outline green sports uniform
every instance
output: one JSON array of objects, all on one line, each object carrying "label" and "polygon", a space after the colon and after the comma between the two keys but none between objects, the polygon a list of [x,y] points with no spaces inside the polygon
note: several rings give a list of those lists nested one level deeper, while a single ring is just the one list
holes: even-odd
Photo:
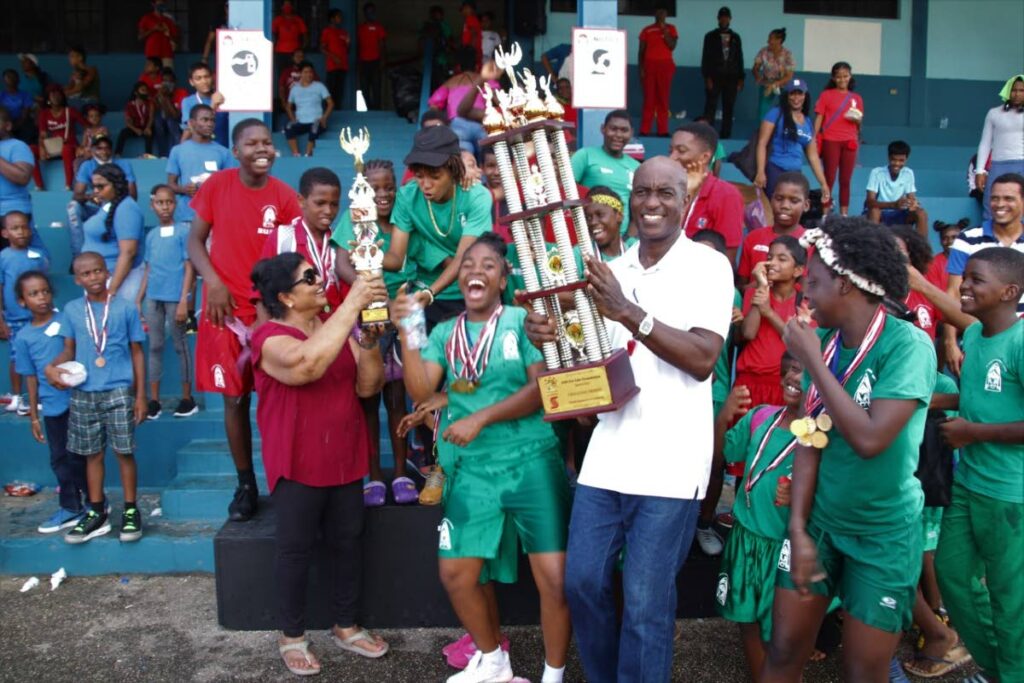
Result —
[{"label": "green sports uniform", "polygon": [[[729,394],[732,380],[732,366],[734,346],[732,342],[735,325],[731,325],[729,337],[725,341],[713,369],[712,397],[715,417],[719,413]],[[734,293],[734,308],[742,308],[742,297],[737,289]]]},{"label": "green sports uniform", "polygon": [[[344,211],[339,215],[332,229],[331,245],[348,250],[350,249],[350,242],[355,240],[354,228],[348,211]],[[394,298],[400,286],[414,277],[414,270],[407,259],[401,270],[396,272],[388,271],[383,271],[383,279],[388,291],[389,298]],[[383,242],[382,251],[386,253],[390,246],[393,233],[380,230],[378,237]]]},{"label": "green sports uniform", "polygon": [[638,238],[630,236],[624,236],[621,249],[621,253],[617,256],[606,255],[598,250],[602,262],[609,263],[614,261],[621,257],[629,248],[638,243]]},{"label": "green sports uniform", "polygon": [[[542,410],[531,415],[486,426],[472,443],[462,448],[442,440],[438,445],[439,462],[447,476],[444,495],[445,516],[440,527],[439,554],[441,558],[501,558],[502,570],[493,569],[490,579],[510,581],[507,571],[517,555],[508,552],[509,529],[514,527],[526,553],[563,552],[566,547],[570,496],[558,441],[551,426],[543,420]],[[528,340],[523,329],[526,310],[507,306],[499,318],[487,365],[475,393],[448,392],[448,408],[442,413],[439,434],[454,422],[517,393],[528,382],[527,367],[544,361],[542,355]],[[446,360],[445,346],[454,330],[456,319],[441,322],[431,333],[422,358],[442,366],[449,386],[458,377]],[[472,345],[485,323],[467,322],[467,334]]]},{"label": "green sports uniform", "polygon": [[616,192],[623,202],[623,220],[620,232],[626,234],[629,224],[629,198],[631,193],[634,175],[640,163],[626,154],[614,158],[601,146],[581,148],[572,155],[571,165],[575,181],[586,188],[601,185],[608,187]]},{"label": "green sports uniform", "polygon": [[[777,467],[761,476],[750,491],[749,504],[745,491],[740,487],[733,510],[736,521],[728,536],[723,553],[716,592],[717,608],[723,617],[734,622],[760,624],[762,641],[770,641],[772,622],[771,616],[778,562],[786,532],[789,516],[789,507],[775,506],[775,494],[780,476],[792,474],[793,454],[792,450]],[[723,449],[726,462],[746,462],[743,482],[763,472],[795,440],[787,428],[774,429],[758,462],[754,463],[754,455],[771,426],[783,408],[771,406],[759,406],[749,412],[727,432]]]},{"label": "green sports uniform", "polygon": [[[829,433],[829,445],[822,450],[815,497],[807,531],[817,545],[819,561],[827,578],[811,585],[811,590],[820,595],[839,596],[847,613],[868,625],[894,634],[909,627],[921,565],[923,543],[920,517],[923,505],[923,493],[918,479],[914,476],[929,403],[935,384],[936,362],[935,350],[927,335],[908,323],[887,315],[884,331],[845,385],[846,392],[866,411],[875,399],[912,400],[918,402],[914,414],[885,451],[870,459],[860,457],[835,428]],[[794,589],[790,574],[789,539],[785,540],[779,559],[778,586]],[[839,368],[846,369],[856,354],[857,348],[839,348]],[[821,340],[833,334],[833,330],[818,330]],[[805,390],[810,380],[805,376]]]},{"label": "green sports uniform", "polygon": [[[406,264],[414,269],[416,279],[428,286],[439,278],[445,267],[444,261],[456,254],[459,241],[466,236],[478,236],[492,229],[492,198],[490,193],[483,185],[477,184],[467,191],[456,185],[454,199],[444,203],[428,202],[415,182],[410,182],[401,187],[398,191],[391,217],[392,222],[396,228],[410,234]],[[456,280],[434,297],[440,300],[459,300],[463,299]]]},{"label": "green sports uniform", "polygon": [[[1024,573],[1024,444],[972,443],[962,448],[954,480],[952,504],[944,513],[936,563],[940,587],[950,617],[977,664],[988,674],[997,674],[1000,681],[1024,681],[1024,582],[1021,578]],[[960,393],[960,415],[969,422],[996,424],[1024,421],[1024,321],[1018,320],[1011,328],[990,337],[983,336],[981,323],[974,324],[964,332]]]}]

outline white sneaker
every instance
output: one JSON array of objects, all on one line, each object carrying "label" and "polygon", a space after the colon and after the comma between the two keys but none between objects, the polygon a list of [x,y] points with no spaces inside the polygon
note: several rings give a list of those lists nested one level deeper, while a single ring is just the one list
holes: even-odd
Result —
[{"label": "white sneaker", "polygon": [[22,397],[19,395],[11,395],[9,402],[5,408],[6,412],[11,413],[17,412],[22,404]]},{"label": "white sneaker", "polygon": [[717,556],[721,554],[724,548],[722,539],[719,535],[710,525],[707,529],[696,528],[696,534],[699,546],[704,553],[709,556]]},{"label": "white sneaker", "polygon": [[446,683],[508,683],[513,680],[514,676],[510,663],[508,653],[502,650],[492,663],[485,661],[483,653],[478,650],[470,660],[465,670],[448,678]]}]

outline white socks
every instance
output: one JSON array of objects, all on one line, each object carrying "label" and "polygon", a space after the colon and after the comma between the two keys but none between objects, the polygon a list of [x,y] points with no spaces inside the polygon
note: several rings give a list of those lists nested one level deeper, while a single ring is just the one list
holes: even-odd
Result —
[{"label": "white socks", "polygon": [[565,667],[556,668],[552,667],[545,662],[543,676],[542,674],[541,683],[562,683],[564,674]]},{"label": "white socks", "polygon": [[505,659],[505,654],[500,646],[492,652],[482,654],[482,663],[488,666],[501,666]]}]

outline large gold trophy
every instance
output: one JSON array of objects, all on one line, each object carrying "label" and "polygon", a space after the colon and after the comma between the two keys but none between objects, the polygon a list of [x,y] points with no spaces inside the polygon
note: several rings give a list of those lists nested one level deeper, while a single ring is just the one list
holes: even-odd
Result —
[{"label": "large gold trophy", "polygon": [[[356,176],[352,187],[348,194],[350,201],[349,213],[352,222],[355,239],[349,242],[350,259],[357,274],[364,278],[380,277],[383,272],[383,240],[379,239],[379,230],[374,191],[363,174],[365,155],[369,148],[370,136],[366,128],[361,129],[357,135],[352,135],[350,128],[345,128],[340,135],[339,142],[342,149],[353,157]],[[389,323],[389,316],[386,302],[375,301],[361,312],[361,325],[365,326]]]},{"label": "large gold trophy", "polygon": [[[603,319],[586,290],[587,282],[577,268],[568,226],[571,222],[578,246],[584,256],[595,256],[572,171],[564,130],[574,126],[563,121],[564,110],[550,91],[550,78],[538,79],[526,68],[517,76],[515,69],[523,54],[515,43],[507,53],[500,46],[495,53],[495,63],[506,72],[512,85],[508,91],[493,91],[486,84],[483,89],[486,107],[483,125],[489,136],[480,144],[493,146],[510,215],[498,219],[510,227],[527,291],[519,297],[536,312],[558,320],[558,342],[545,344],[542,350],[548,370],[537,379],[547,420],[558,420],[616,410],[638,393],[626,349],[612,351]],[[550,253],[543,237],[542,217],[549,216],[557,247]],[[557,294],[571,291],[575,308],[563,314]],[[536,162],[531,166],[526,148],[532,141]]]}]

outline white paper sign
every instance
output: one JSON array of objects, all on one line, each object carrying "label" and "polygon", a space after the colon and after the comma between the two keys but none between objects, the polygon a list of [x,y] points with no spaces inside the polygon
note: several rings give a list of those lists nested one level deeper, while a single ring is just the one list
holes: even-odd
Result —
[{"label": "white paper sign", "polygon": [[220,111],[266,112],[272,111],[273,91],[273,54],[271,41],[267,40],[261,30],[241,30],[219,29],[217,33],[217,90],[225,97]]},{"label": "white paper sign", "polygon": [[626,86],[627,70],[626,35],[625,30],[598,28],[586,28],[574,27],[572,37],[573,75],[573,108],[624,109],[627,105],[627,90]]}]

